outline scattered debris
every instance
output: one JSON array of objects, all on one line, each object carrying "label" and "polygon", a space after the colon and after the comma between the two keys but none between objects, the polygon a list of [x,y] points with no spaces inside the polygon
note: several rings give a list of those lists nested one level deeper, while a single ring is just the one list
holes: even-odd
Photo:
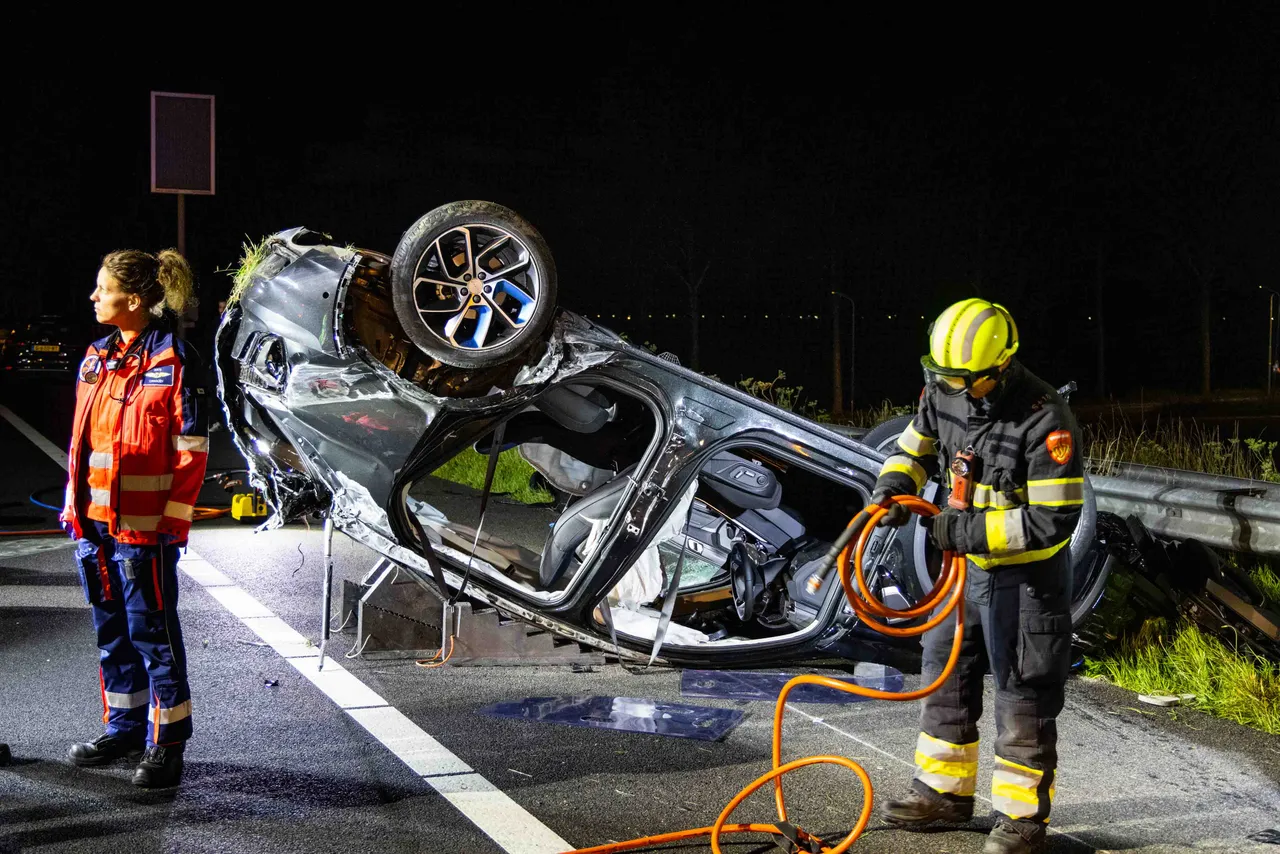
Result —
[{"label": "scattered debris", "polygon": [[1150,695],[1140,694],[1138,697],[1139,701],[1151,705],[1162,707],[1173,707],[1196,700],[1196,694],[1165,695]]},{"label": "scattered debris", "polygon": [[270,645],[262,641],[251,641],[238,638],[236,642],[243,645],[259,647],[266,647]]},{"label": "scattered debris", "polygon": [[600,697],[544,696],[494,704],[480,710],[481,714],[493,717],[649,734],[712,741],[722,739],[744,719],[744,711],[690,705],[643,698],[606,696]]},{"label": "scattered debris", "polygon": [[[782,689],[797,674],[785,672],[731,671],[687,669],[682,672],[681,696],[753,701],[776,701]],[[904,679],[900,670],[884,665],[858,662],[852,675],[834,676],[837,681],[888,692],[903,691]],[[866,701],[868,697],[817,685],[801,684],[788,695],[788,702],[809,703],[843,704]]]},{"label": "scattered debris", "polygon": [[588,664],[573,663],[571,667],[571,672],[576,673],[591,673],[595,672],[594,668]]},{"label": "scattered debris", "polygon": [[1250,835],[1246,838],[1248,841],[1280,845],[1280,828],[1274,828],[1261,831]]},{"label": "scattered debris", "polygon": [[525,777],[529,778],[533,778],[533,775],[528,773],[509,768],[508,771],[515,774]]},{"label": "scattered debris", "polygon": [[615,788],[615,793],[621,796],[628,797],[634,797],[634,794],[624,792],[619,789]]},{"label": "scattered debris", "polygon": [[270,679],[264,678],[264,686],[269,687],[278,687],[279,683],[277,679]]}]

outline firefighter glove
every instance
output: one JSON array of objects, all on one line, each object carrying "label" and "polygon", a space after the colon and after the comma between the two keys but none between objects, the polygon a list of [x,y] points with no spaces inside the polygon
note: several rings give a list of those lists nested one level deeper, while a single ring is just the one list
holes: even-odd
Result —
[{"label": "firefighter glove", "polygon": [[911,514],[907,507],[891,500],[894,496],[902,494],[899,490],[883,487],[872,492],[871,503],[887,508],[887,512],[879,521],[879,526],[894,527],[899,527],[907,523]]},{"label": "firefighter glove", "polygon": [[961,538],[961,532],[964,519],[964,513],[948,507],[937,515],[922,517],[921,524],[926,528],[932,541],[943,551],[961,553],[965,551]]}]

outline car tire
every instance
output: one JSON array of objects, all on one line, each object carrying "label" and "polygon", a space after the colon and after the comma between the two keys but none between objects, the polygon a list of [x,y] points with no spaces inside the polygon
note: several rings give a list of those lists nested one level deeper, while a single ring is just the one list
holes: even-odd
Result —
[{"label": "car tire", "polygon": [[907,414],[888,419],[868,431],[862,438],[857,440],[862,444],[883,452],[889,447],[906,428],[913,419],[913,415]]},{"label": "car tire", "polygon": [[556,309],[557,284],[555,266],[549,249],[538,231],[514,211],[494,203],[482,201],[458,201],[436,208],[416,221],[401,237],[391,261],[393,304],[398,319],[409,339],[424,353],[446,365],[463,368],[489,367],[505,363],[543,341]]}]

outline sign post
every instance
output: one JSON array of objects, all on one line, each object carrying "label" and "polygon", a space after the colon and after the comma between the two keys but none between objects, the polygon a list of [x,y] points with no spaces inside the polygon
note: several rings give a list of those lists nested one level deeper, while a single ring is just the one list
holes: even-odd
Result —
[{"label": "sign post", "polygon": [[[152,91],[151,96],[151,192],[177,194],[177,251],[186,257],[186,220],[185,199],[187,195],[215,195],[215,99],[213,95],[160,92]],[[193,309],[186,320],[190,324],[197,318]]]}]

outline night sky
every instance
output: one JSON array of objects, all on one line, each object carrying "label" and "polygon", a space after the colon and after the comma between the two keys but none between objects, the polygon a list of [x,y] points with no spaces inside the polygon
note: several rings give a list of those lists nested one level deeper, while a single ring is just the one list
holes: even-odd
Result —
[{"label": "night sky", "polygon": [[[161,56],[130,49],[127,34],[56,52],[36,39],[6,54],[0,151],[6,175],[0,236],[8,263],[0,277],[0,322],[38,311],[91,311],[87,300],[101,255],[122,246],[157,250],[176,243],[176,199],[148,193],[150,90],[193,92],[217,96],[217,196],[187,198],[188,249],[207,308],[226,294],[241,241],[300,224],[327,232],[338,241],[392,252],[402,231],[427,210],[454,199],[484,198],[515,208],[543,232],[557,260],[561,304],[690,361],[689,297],[682,279],[703,272],[700,369],[729,381],[783,371],[824,407],[830,404],[833,287],[857,300],[856,403],[915,398],[927,322],[953,300],[977,294],[1008,306],[1020,324],[1023,361],[1048,381],[1098,391],[1099,319],[1105,319],[1105,389],[1111,395],[1200,390],[1202,298],[1209,295],[1214,388],[1258,388],[1265,382],[1268,286],[1280,291],[1280,27],[1266,4],[1200,4],[1174,16],[1165,9],[1130,18],[1065,6],[1055,14],[938,19],[924,6],[881,18],[778,6],[761,15],[732,11],[616,17],[508,18],[501,11],[373,22],[312,21],[305,35],[276,20],[234,29],[219,44],[170,47]],[[840,334],[849,329],[849,303],[841,303]]]}]

